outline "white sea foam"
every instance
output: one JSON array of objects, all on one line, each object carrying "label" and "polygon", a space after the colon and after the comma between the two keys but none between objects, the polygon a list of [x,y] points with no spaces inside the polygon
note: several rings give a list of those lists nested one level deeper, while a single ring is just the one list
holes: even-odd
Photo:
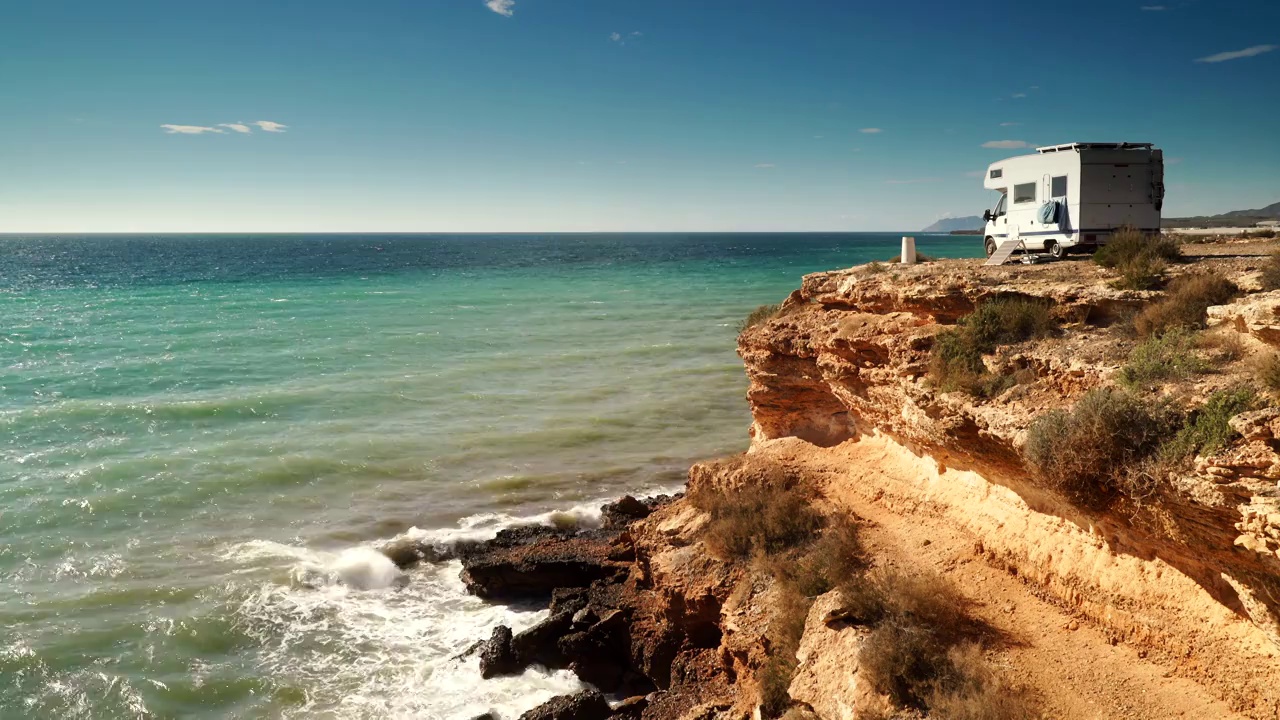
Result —
[{"label": "white sea foam", "polygon": [[[547,612],[490,604],[467,594],[460,578],[461,562],[426,564],[403,573],[370,544],[331,553],[267,541],[253,541],[229,548],[222,557],[238,566],[235,572],[247,577],[267,571],[271,577],[251,581],[237,612],[240,627],[261,644],[261,668],[279,684],[304,689],[305,701],[280,712],[286,718],[471,718],[489,711],[502,718],[514,718],[545,700],[583,687],[572,673],[534,667],[519,676],[481,680],[474,647],[502,623],[519,632],[544,618]],[[599,502],[528,516],[489,513],[463,518],[456,527],[432,530],[411,529],[394,540],[444,545],[490,538],[504,528],[533,524],[598,526],[602,518]]]}]

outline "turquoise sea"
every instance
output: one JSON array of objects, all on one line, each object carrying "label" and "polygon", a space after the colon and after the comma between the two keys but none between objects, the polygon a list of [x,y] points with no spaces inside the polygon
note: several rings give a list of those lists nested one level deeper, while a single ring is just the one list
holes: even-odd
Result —
[{"label": "turquoise sea", "polygon": [[[539,611],[490,606],[464,594],[452,563],[399,574],[374,548],[396,537],[482,537],[505,525],[573,516],[588,524],[603,499],[677,487],[691,461],[745,449],[749,416],[734,339],[739,321],[759,304],[782,301],[804,274],[895,256],[901,234],[546,234],[542,235],[144,236],[0,237],[0,718],[471,718],[490,709],[507,718],[577,684],[570,674],[531,671],[520,677],[481,682],[473,659],[454,658],[498,623],[528,625]],[[918,236],[920,251],[937,256],[978,257],[977,237]]]}]

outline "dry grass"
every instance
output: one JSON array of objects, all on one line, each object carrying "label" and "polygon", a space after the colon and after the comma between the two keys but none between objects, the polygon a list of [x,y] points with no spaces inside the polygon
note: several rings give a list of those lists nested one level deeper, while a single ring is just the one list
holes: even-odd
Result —
[{"label": "dry grass", "polygon": [[1263,290],[1268,291],[1280,289],[1280,253],[1273,253],[1267,260],[1262,267],[1260,278],[1260,282]]},{"label": "dry grass", "polygon": [[1027,703],[996,676],[982,656],[978,641],[986,630],[968,615],[966,602],[946,579],[931,573],[911,575],[892,569],[879,569],[841,587],[847,614],[872,628],[859,653],[859,667],[878,690],[887,694],[896,706],[928,711],[929,717],[1001,720],[1029,717]]},{"label": "dry grass", "polygon": [[1257,374],[1259,379],[1268,390],[1274,394],[1280,394],[1280,354],[1276,353],[1270,353],[1259,361],[1257,367]]},{"label": "dry grass", "polygon": [[739,333],[771,319],[777,315],[781,307],[781,304],[772,304],[768,305],[761,305],[750,313],[739,325],[738,329]]},{"label": "dry grass", "polygon": [[962,390],[977,397],[995,397],[1017,381],[1011,376],[996,376],[989,372],[982,361],[983,355],[994,351],[998,346],[1051,335],[1055,328],[1047,302],[1021,297],[1006,297],[988,300],[979,304],[972,313],[961,319],[955,328],[941,332],[936,337],[930,360],[929,375],[935,386],[944,392]]},{"label": "dry grass", "polygon": [[761,483],[745,485],[735,490],[716,487],[690,492],[690,502],[711,516],[705,531],[704,542],[713,555],[726,559],[747,559],[757,556],[769,557],[807,543],[816,537],[823,524],[822,516],[810,506],[806,491],[798,485],[767,479]]},{"label": "dry grass", "polygon": [[1161,300],[1148,306],[1133,319],[1134,328],[1140,336],[1158,335],[1178,327],[1196,329],[1204,327],[1207,307],[1226,303],[1238,294],[1239,288],[1231,281],[1217,272],[1205,272],[1179,276],[1171,282],[1165,295]]},{"label": "dry grass", "polygon": [[792,588],[784,584],[780,588],[780,596],[766,635],[769,647],[769,655],[759,674],[761,712],[765,717],[776,718],[785,713],[792,703],[788,690],[798,665],[796,653],[805,628],[807,615],[813,600],[803,596]]},{"label": "dry grass", "polygon": [[1154,453],[1176,426],[1173,414],[1165,407],[1146,402],[1124,391],[1113,388],[1098,388],[1086,394],[1071,411],[1053,410],[1038,417],[1029,428],[1023,454],[1041,480],[1079,505],[1095,508],[1107,506],[1117,490],[1122,490],[1126,472]]},{"label": "dry grass", "polygon": [[1217,351],[1216,361],[1225,364],[1239,361],[1248,355],[1248,347],[1240,333],[1230,329],[1219,329],[1219,330],[1202,334],[1199,338],[1198,345],[1203,348]]}]

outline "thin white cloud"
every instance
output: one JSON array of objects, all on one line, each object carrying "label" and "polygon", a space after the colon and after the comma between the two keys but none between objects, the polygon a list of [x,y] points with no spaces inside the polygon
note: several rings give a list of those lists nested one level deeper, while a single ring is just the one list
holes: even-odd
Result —
[{"label": "thin white cloud", "polygon": [[631,32],[625,35],[622,33],[614,31],[609,34],[609,40],[620,45],[626,45],[629,40],[633,41],[637,40],[643,36],[643,32],[635,31]]},{"label": "thin white cloud", "polygon": [[773,163],[759,163],[753,166],[756,168],[767,169],[775,168],[777,166]]},{"label": "thin white cloud", "polygon": [[630,34],[631,37],[640,37],[644,34],[643,33],[639,31],[632,31]]},{"label": "thin white cloud", "polygon": [[1026,98],[1028,94],[1024,93],[1015,93],[1011,96],[1014,98]]},{"label": "thin white cloud", "polygon": [[1014,127],[1022,125],[1018,122],[1004,122],[1000,123],[1000,127]]},{"label": "thin white cloud", "polygon": [[220,123],[219,127],[227,128],[239,133],[248,134],[252,132],[251,128],[247,125],[242,123]]},{"label": "thin white cloud", "polygon": [[869,134],[878,134],[883,132],[882,128],[871,127],[867,128],[863,128],[859,130],[860,133]]},{"label": "thin white cloud", "polygon": [[622,38],[621,34],[617,32],[613,32],[609,34],[609,39],[614,42],[621,42]]},{"label": "thin white cloud", "polygon": [[223,134],[225,131],[217,127],[171,124],[162,124],[160,127],[168,134],[187,134],[196,135],[208,133]]},{"label": "thin white cloud", "polygon": [[1031,145],[1025,141],[1019,140],[996,140],[983,143],[981,147],[991,149],[1019,149],[1031,147]]},{"label": "thin white cloud", "polygon": [[1167,10],[1166,6],[1162,5],[1150,5],[1146,6],[1141,6],[1140,10],[1149,12],[1162,11]]},{"label": "thin white cloud", "polygon": [[515,0],[485,0],[485,6],[492,11],[500,15],[508,17],[512,17]]},{"label": "thin white cloud", "polygon": [[255,125],[265,132],[280,133],[284,133],[289,126],[284,124],[272,121],[260,120],[249,124]]},{"label": "thin white cloud", "polygon": [[1278,46],[1269,44],[1267,45],[1258,45],[1236,51],[1224,52],[1197,59],[1196,62],[1207,63],[1217,63],[1236,59],[1256,56],[1276,50]]},{"label": "thin white cloud", "polygon": [[926,183],[938,182],[941,179],[937,177],[925,177],[927,178],[905,179],[892,179],[884,181],[886,184],[895,185],[902,185]]}]

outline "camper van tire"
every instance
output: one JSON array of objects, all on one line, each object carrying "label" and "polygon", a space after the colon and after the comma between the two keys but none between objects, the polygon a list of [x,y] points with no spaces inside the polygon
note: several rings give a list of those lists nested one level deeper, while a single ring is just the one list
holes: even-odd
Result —
[{"label": "camper van tire", "polygon": [[987,257],[991,257],[995,252],[997,248],[997,244],[993,237],[987,236],[984,242],[984,247]]},{"label": "camper van tire", "polygon": [[1066,250],[1063,245],[1055,240],[1051,240],[1046,243],[1046,250],[1054,259],[1062,259],[1066,254]]}]

